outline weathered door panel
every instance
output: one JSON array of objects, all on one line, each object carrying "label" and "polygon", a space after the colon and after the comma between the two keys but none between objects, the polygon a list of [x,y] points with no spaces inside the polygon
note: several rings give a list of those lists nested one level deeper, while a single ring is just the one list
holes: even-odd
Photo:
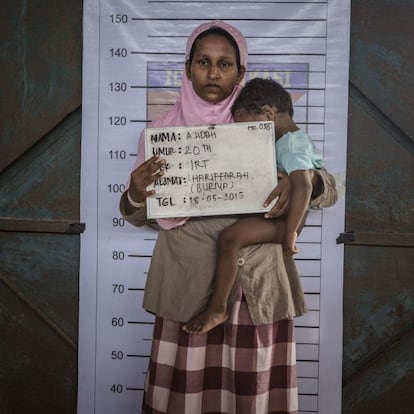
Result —
[{"label": "weathered door panel", "polygon": [[71,343],[76,344],[77,338],[78,311],[77,307],[78,293],[77,280],[71,275],[76,275],[78,271],[79,251],[79,236],[42,233],[0,232],[1,262],[1,279],[6,278],[10,289],[23,296],[22,301],[22,307],[26,301],[34,311],[38,310],[47,316],[48,320],[44,321],[55,325],[70,339]]},{"label": "weathered door panel", "polygon": [[0,330],[0,414],[76,413],[79,235],[65,234],[70,224],[79,221],[81,65],[82,37],[81,30],[82,0],[33,1],[5,0],[0,15],[0,63],[2,96],[0,102]]},{"label": "weathered door panel", "polygon": [[414,406],[414,394],[410,391],[414,383],[414,355],[412,351],[414,340],[414,190],[414,127],[413,118],[414,80],[411,69],[414,59],[413,31],[411,21],[414,14],[414,4],[409,1],[388,1],[352,0],[352,21],[347,181],[346,218],[346,231],[353,231],[354,243],[345,247],[344,303],[343,414],[409,414]]},{"label": "weathered door panel", "polygon": [[51,329],[43,321],[30,307],[26,306],[16,294],[4,284],[0,282],[0,321],[2,333],[0,337],[1,370],[0,381],[0,413],[5,414],[33,414],[58,413],[67,414],[75,412],[76,402],[76,382],[77,362],[76,351]]},{"label": "weathered door panel", "polygon": [[54,127],[81,103],[81,67],[82,39],[81,23],[82,15],[82,0],[33,1],[19,0],[6,0],[1,3],[0,24],[1,48],[0,71],[2,75],[0,110],[1,115],[2,151],[0,159],[0,172],[10,164]]},{"label": "weathered door panel", "polygon": [[0,175],[0,217],[30,218],[34,220],[43,219],[66,219],[75,221],[79,220],[79,193],[80,171],[80,134],[81,114],[79,108],[66,117],[60,124],[44,137],[29,151],[21,155],[19,159],[9,168]]},{"label": "weathered door panel", "polygon": [[378,233],[414,233],[413,209],[414,196],[413,187],[414,179],[413,156],[406,149],[399,145],[395,138],[397,133],[393,134],[371,117],[365,105],[353,94],[351,89],[349,104],[348,150],[347,171],[346,225],[347,230]]},{"label": "weathered door panel", "polygon": [[413,25],[414,7],[412,0],[352,0],[350,74],[351,82],[390,120],[396,125],[409,137],[414,138],[414,124],[413,120],[414,108],[414,75],[412,70],[414,63],[413,43],[414,31]]}]

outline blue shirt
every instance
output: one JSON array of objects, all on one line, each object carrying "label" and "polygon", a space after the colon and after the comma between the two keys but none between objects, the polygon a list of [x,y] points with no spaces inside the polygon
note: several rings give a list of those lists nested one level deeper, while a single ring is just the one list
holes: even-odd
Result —
[{"label": "blue shirt", "polygon": [[287,173],[288,175],[292,172],[298,170],[302,170],[319,169],[324,167],[323,157],[316,148],[312,140],[308,134],[302,130],[298,130],[293,132],[288,132],[276,141],[276,156],[278,169]]}]

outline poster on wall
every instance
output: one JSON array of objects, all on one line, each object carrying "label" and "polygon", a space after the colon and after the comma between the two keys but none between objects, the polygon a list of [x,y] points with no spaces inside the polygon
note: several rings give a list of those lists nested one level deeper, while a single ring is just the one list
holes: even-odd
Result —
[{"label": "poster on wall", "polygon": [[292,95],[297,126],[308,132],[324,156],[327,168],[337,179],[339,199],[335,206],[321,210],[312,210],[298,242],[299,252],[295,258],[304,288],[309,312],[295,321],[299,406],[299,413],[340,414],[341,407],[343,247],[335,242],[344,225],[349,48],[350,0],[237,2],[217,1],[214,7],[207,7],[204,1],[180,1],[84,0],[84,44],[81,190],[81,220],[87,224],[81,242],[79,328],[79,363],[78,414],[138,413],[140,409],[151,344],[153,316],[142,309],[143,289],[158,231],[148,227],[134,228],[120,216],[118,205],[137,154],[138,136],[149,121],[157,118],[171,107],[177,97],[184,66],[186,38],[203,21],[221,19],[238,28],[246,36],[249,52],[246,80],[256,77],[270,77],[281,83]]}]

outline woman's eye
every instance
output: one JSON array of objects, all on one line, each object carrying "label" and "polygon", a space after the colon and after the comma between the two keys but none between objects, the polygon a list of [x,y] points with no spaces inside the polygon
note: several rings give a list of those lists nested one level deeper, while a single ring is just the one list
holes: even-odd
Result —
[{"label": "woman's eye", "polygon": [[198,62],[200,66],[206,66],[208,65],[208,61],[205,59],[200,59],[202,60],[198,60],[200,61]]},{"label": "woman's eye", "polygon": [[222,68],[226,69],[230,67],[232,65],[228,62],[222,62],[221,65]]}]

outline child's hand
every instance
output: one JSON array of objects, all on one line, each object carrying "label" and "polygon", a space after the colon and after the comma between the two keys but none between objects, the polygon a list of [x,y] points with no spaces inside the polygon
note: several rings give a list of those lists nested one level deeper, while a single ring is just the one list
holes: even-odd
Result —
[{"label": "child's hand", "polygon": [[286,255],[291,256],[297,254],[299,251],[296,246],[297,234],[297,232],[293,232],[291,233],[286,233],[282,244],[284,252]]}]

